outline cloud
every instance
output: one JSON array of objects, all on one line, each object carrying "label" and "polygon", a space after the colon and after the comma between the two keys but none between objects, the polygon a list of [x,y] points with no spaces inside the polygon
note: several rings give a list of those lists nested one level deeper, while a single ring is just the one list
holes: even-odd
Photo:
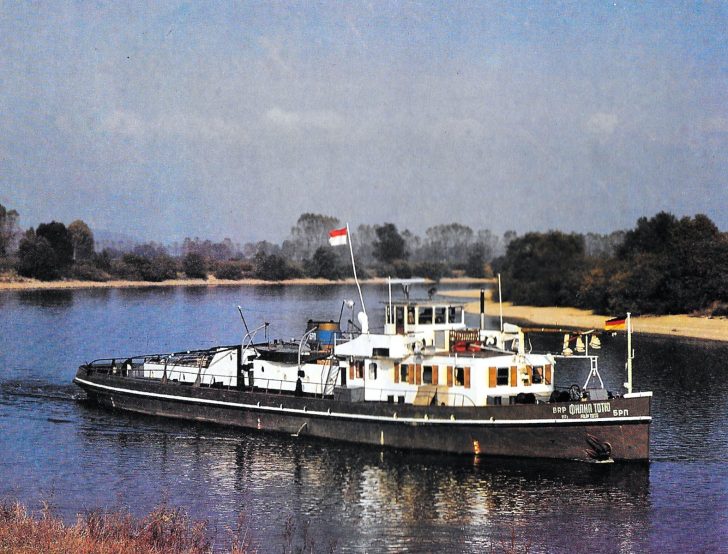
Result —
[{"label": "cloud", "polygon": [[194,114],[190,115],[177,113],[165,114],[149,119],[145,119],[140,115],[130,111],[115,109],[104,118],[101,123],[101,131],[130,137],[137,139],[148,139],[161,137],[178,138],[195,141],[223,142],[232,144],[249,143],[249,134],[244,127],[219,116],[202,116]]},{"label": "cloud", "polygon": [[701,126],[703,131],[707,133],[725,134],[728,133],[728,117],[717,116],[704,119]]},{"label": "cloud", "polygon": [[608,136],[613,134],[616,128],[619,123],[619,119],[617,115],[612,113],[598,112],[592,114],[586,122],[586,127],[589,132],[597,135]]},{"label": "cloud", "polygon": [[326,131],[336,131],[344,128],[344,118],[336,112],[331,110],[311,111],[287,111],[278,107],[274,107],[265,112],[265,119],[271,126],[289,131],[315,130]]},{"label": "cloud", "polygon": [[101,124],[102,130],[112,133],[124,135],[132,137],[141,137],[147,132],[147,125],[135,114],[122,110],[114,110],[105,117]]}]

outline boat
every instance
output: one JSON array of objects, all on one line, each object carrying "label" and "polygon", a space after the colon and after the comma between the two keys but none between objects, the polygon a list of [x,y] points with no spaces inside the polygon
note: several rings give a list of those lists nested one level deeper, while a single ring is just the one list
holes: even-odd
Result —
[{"label": "boat", "polygon": [[[73,382],[85,390],[88,400],[104,407],[143,414],[227,425],[259,431],[350,442],[377,447],[478,456],[568,459],[596,463],[648,460],[652,392],[632,392],[631,330],[629,326],[628,380],[625,393],[606,391],[597,368],[599,341],[596,330],[566,331],[562,353],[536,353],[529,347],[528,334],[536,331],[501,321],[496,329],[485,328],[482,290],[480,326],[466,326],[464,304],[444,299],[410,298],[410,288],[425,280],[389,280],[389,299],[384,303],[382,327],[371,329],[364,306],[354,322],[354,301],[343,301],[337,320],[307,321],[297,340],[271,340],[267,322],[251,330],[240,312],[246,330],[240,343],[199,350],[96,360],[80,365]],[[556,386],[557,362],[566,356],[585,362],[586,382],[562,388]],[[405,293],[401,299],[393,299],[392,286],[399,284]],[[351,317],[344,323],[344,309],[351,309]]]}]

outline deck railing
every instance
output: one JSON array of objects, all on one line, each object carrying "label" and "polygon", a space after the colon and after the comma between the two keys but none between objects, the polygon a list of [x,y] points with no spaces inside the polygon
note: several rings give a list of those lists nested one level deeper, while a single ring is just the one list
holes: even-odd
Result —
[{"label": "deck railing", "polygon": [[[167,381],[182,385],[212,388],[235,389],[240,388],[266,394],[290,394],[295,393],[297,381],[256,376],[251,386],[247,376],[243,374],[244,384],[238,388],[238,375],[218,374],[202,371],[191,366],[189,370],[182,369],[177,365],[166,367],[164,357],[142,357],[120,359],[112,358],[95,360],[84,367],[91,373],[110,374],[132,379],[149,379],[162,382],[166,373]],[[372,402],[413,404],[418,394],[423,394],[418,389],[388,388],[379,388],[366,386],[364,400]],[[443,391],[440,387],[432,390],[431,405],[466,406],[475,406],[473,399],[468,395],[458,392]],[[302,384],[306,396],[313,395],[324,398],[334,398],[335,379],[327,382],[319,381],[308,381]],[[152,359],[162,367],[144,367]]]}]

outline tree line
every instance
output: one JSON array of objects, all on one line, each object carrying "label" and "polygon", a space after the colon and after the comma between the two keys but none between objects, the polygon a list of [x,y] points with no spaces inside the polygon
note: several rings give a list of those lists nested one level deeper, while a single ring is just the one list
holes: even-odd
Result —
[{"label": "tree line", "polygon": [[711,315],[728,315],[728,233],[721,232],[706,215],[678,218],[671,213],[661,212],[651,218],[641,217],[633,229],[615,235],[600,248],[589,250],[584,235],[551,231],[547,233],[529,233],[510,242],[504,255],[493,262],[494,270],[503,274],[503,297],[518,304],[546,306],[569,306],[590,309],[603,314],[630,312],[647,314],[704,313]]},{"label": "tree line", "polygon": [[[592,309],[600,313],[681,313],[701,311],[719,314],[728,311],[728,237],[705,215],[680,218],[663,211],[651,218],[640,218],[633,229],[605,234],[569,234],[558,231],[533,232],[520,236],[510,230],[499,237],[486,229],[476,231],[458,223],[431,226],[421,237],[392,223],[359,225],[352,233],[352,245],[359,277],[393,276],[405,278],[415,276],[438,280],[445,276],[488,277],[502,273],[504,298],[519,304],[569,306]],[[80,219],[68,225],[54,221],[20,232],[18,212],[0,205],[0,271],[46,280],[66,278],[103,281],[113,279],[156,281],[176,278],[261,279],[271,281],[307,277],[337,280],[352,276],[349,247],[331,247],[328,243],[328,231],[344,226],[337,217],[304,212],[300,217],[280,245],[267,241],[238,245],[227,238],[221,242],[187,238],[170,253],[170,248],[155,242],[136,244],[126,249],[108,248],[97,251],[92,230]]]}]

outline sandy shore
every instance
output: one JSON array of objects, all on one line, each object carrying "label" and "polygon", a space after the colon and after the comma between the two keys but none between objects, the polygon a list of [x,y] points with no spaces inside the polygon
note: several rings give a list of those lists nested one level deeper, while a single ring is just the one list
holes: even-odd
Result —
[{"label": "sandy shore", "polygon": [[[167,280],[159,282],[115,280],[101,282],[72,280],[52,281],[41,281],[33,279],[21,279],[9,281],[0,281],[0,291],[58,290],[98,288],[129,288],[198,286],[248,286],[271,285],[351,285],[355,284],[353,279],[334,281],[325,279],[303,278],[272,282],[258,279],[224,280],[210,276],[207,280],[199,279],[183,279]],[[492,283],[493,279],[455,278],[443,278],[440,284],[479,284]],[[387,280],[383,278],[361,280],[361,284],[386,284]]]},{"label": "sandy shore", "polygon": [[[643,316],[632,318],[634,332],[728,342],[728,318],[718,318],[694,317],[686,315],[670,315],[666,316]],[[565,307],[550,307],[516,306],[510,303],[503,303],[503,317],[532,323],[530,324],[585,329],[603,329],[604,322],[609,316],[595,314],[591,311]],[[467,299],[474,298],[478,300],[466,303],[466,312],[479,314],[479,290],[467,290],[465,291],[447,291],[439,292],[440,295]],[[498,304],[490,299],[490,291],[486,291],[488,298],[486,305],[486,315],[498,317],[499,313]]]}]

